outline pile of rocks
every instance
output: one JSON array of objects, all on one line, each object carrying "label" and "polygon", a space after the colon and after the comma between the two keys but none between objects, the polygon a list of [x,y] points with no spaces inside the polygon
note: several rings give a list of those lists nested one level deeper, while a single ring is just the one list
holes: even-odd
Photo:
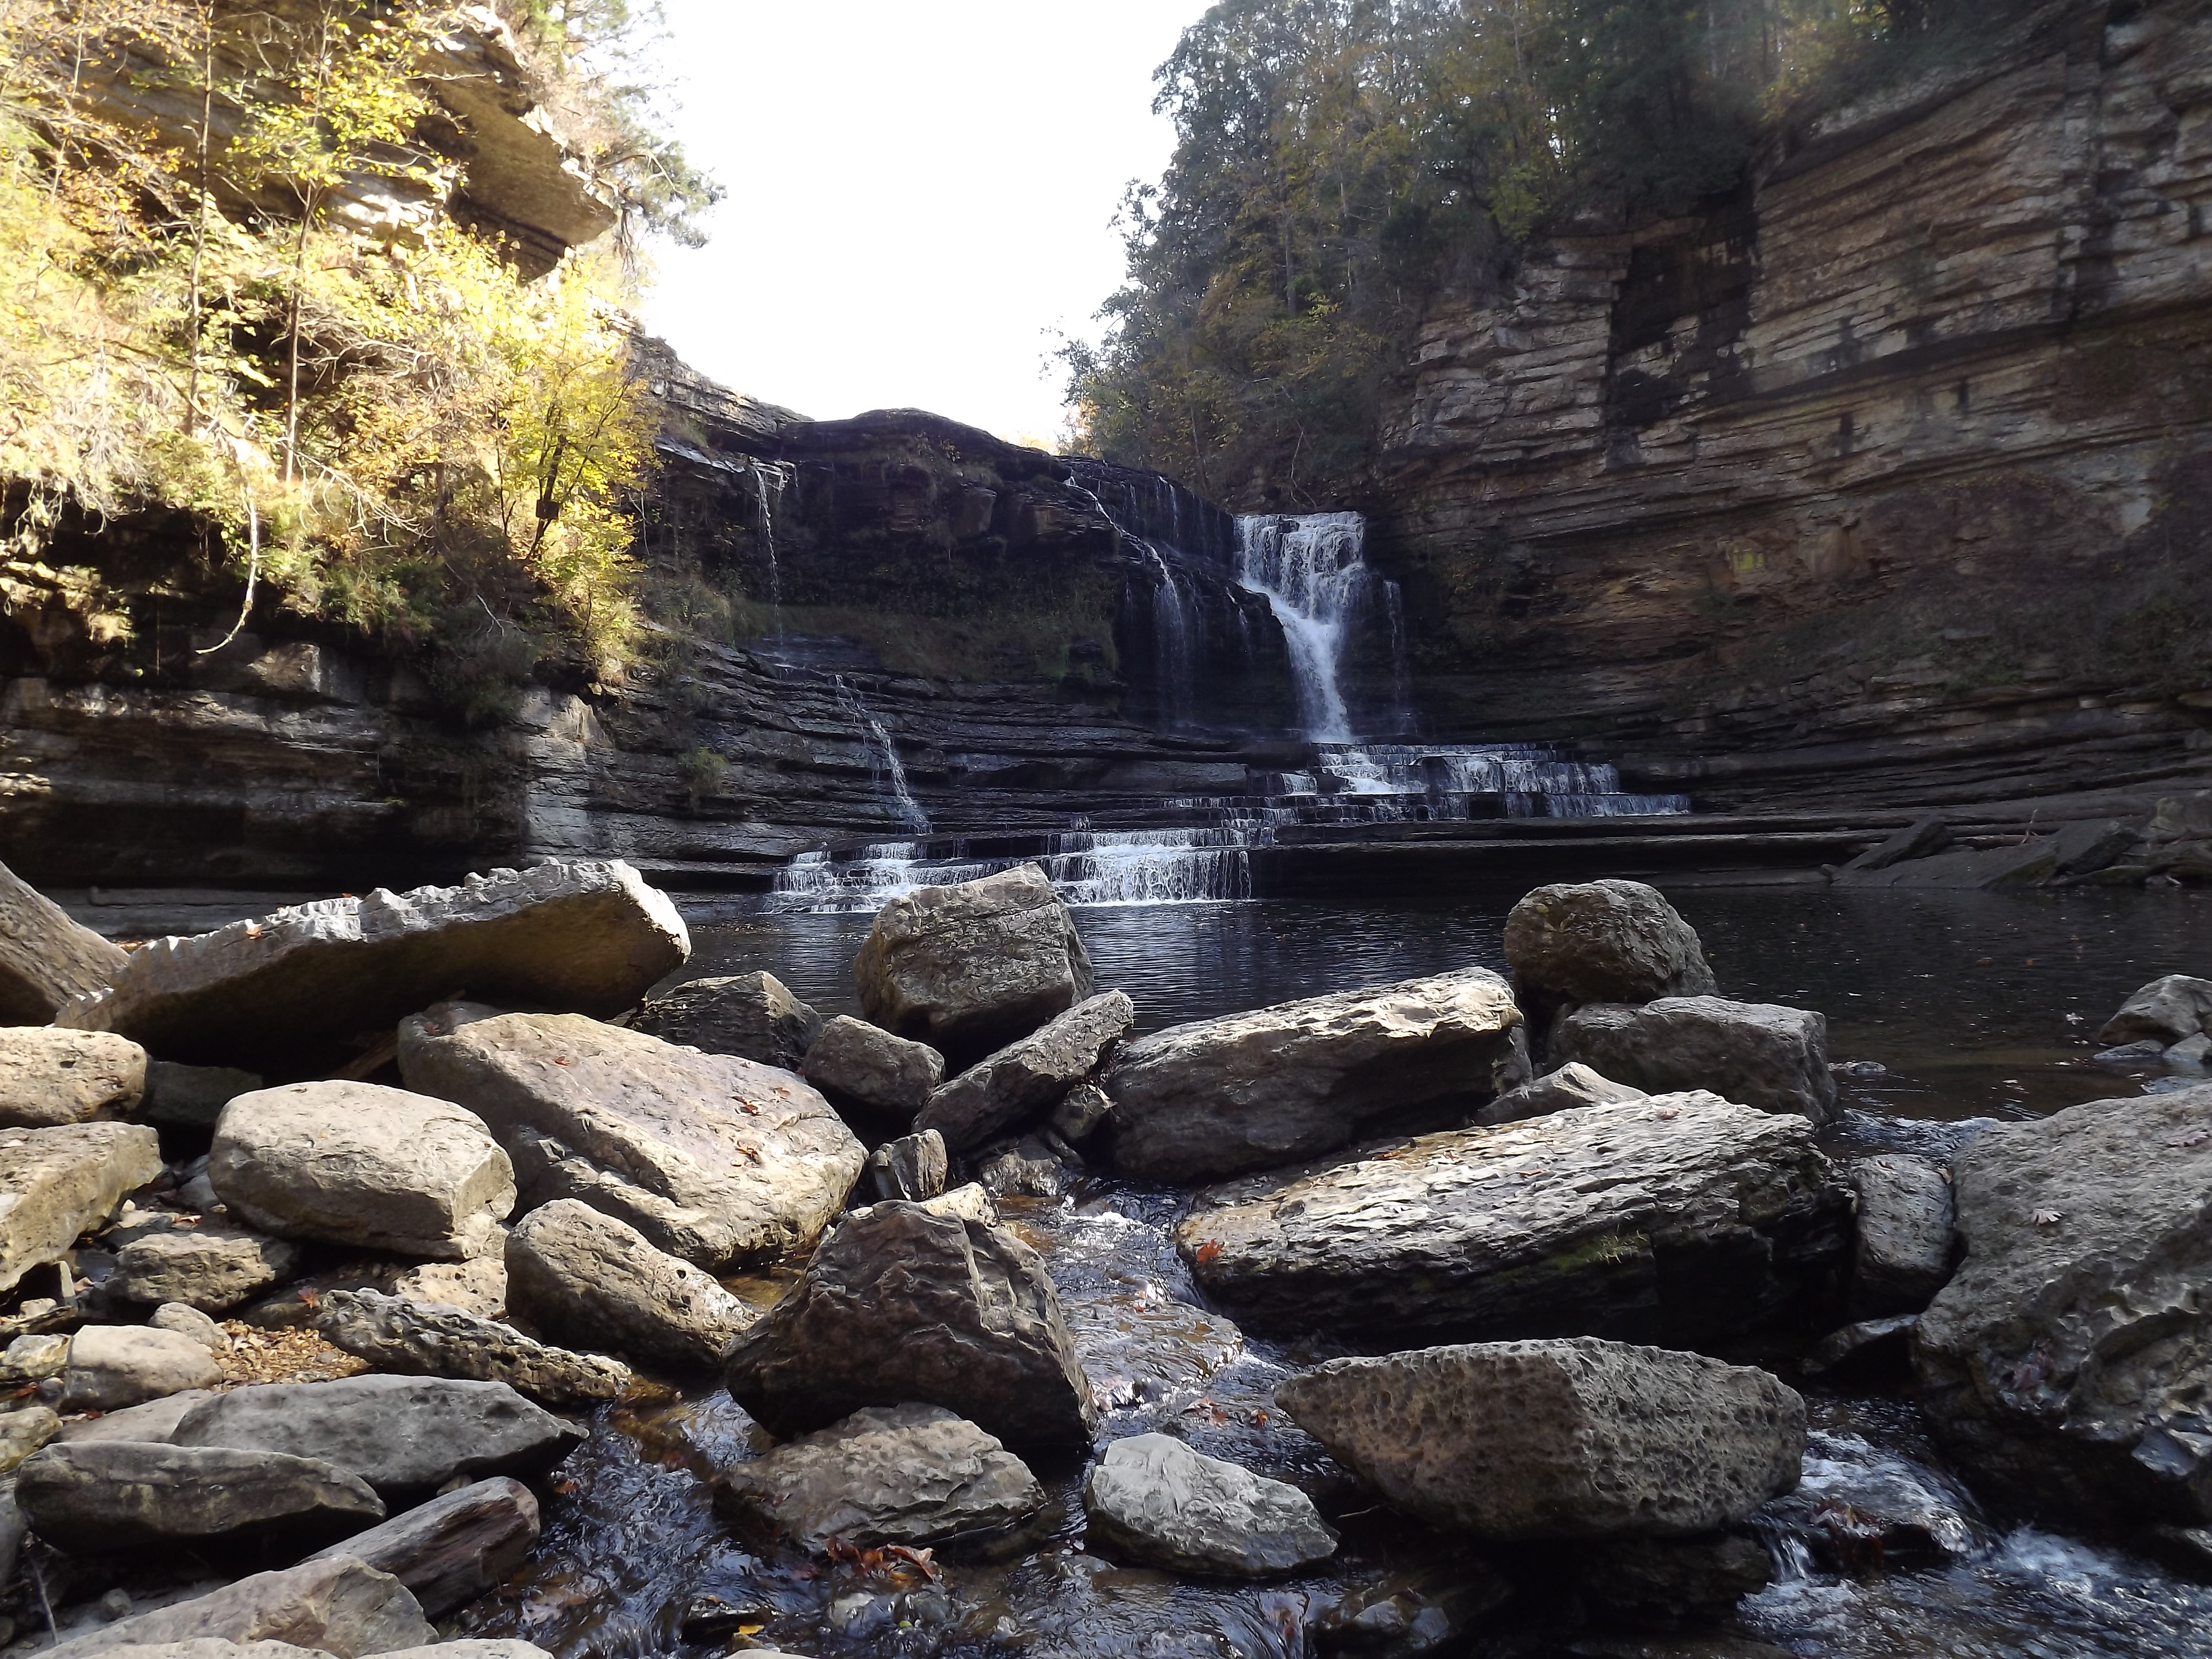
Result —
[{"label": "pile of rocks", "polygon": [[2212,791],[2159,799],[2149,818],[2081,820],[2044,830],[1959,832],[1942,817],[1928,817],[1895,833],[1829,873],[1838,884],[1861,887],[1976,889],[2199,884],[2212,880]]}]

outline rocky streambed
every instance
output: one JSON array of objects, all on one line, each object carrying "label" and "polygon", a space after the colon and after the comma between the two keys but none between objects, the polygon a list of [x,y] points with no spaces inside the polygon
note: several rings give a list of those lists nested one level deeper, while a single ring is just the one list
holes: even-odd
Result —
[{"label": "rocky streambed", "polygon": [[[100,1179],[34,1239],[16,1222],[12,1612],[27,1652],[53,1626],[83,1653],[188,1638],[362,1653],[484,1640],[557,1654],[2187,1654],[2203,1652],[2211,1595],[2203,1416],[2211,1093],[2191,1045],[2212,994],[2187,978],[2145,989],[2093,1060],[2091,1035],[2037,1045],[1993,955],[2028,931],[2078,953],[2076,995],[2102,999],[2094,1031],[2150,967],[2181,968],[2197,937],[2193,910],[1881,911],[1866,934],[1944,944],[1830,1027],[1813,987],[1848,1000],[1856,924],[1816,937],[1804,896],[1697,895],[1692,927],[1633,883],[1331,932],[1263,906],[1071,914],[1024,872],[923,894],[858,921],[790,918],[690,940],[679,918],[619,866],[561,866],[453,889],[336,902],[122,963],[14,896],[17,1026],[2,1178],[29,1191],[27,1153]],[[240,1020],[243,984],[285,1018]]]}]

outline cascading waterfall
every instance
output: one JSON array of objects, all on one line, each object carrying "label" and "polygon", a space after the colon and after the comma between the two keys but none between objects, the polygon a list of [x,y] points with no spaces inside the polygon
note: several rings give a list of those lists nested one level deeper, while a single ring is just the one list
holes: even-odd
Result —
[{"label": "cascading waterfall", "polygon": [[895,745],[883,726],[861,702],[842,675],[831,677],[838,704],[860,731],[869,755],[872,786],[880,795],[888,783],[891,799],[906,828],[918,834],[930,834],[931,823],[912,793]]},{"label": "cascading waterfall", "polygon": [[1365,520],[1358,513],[1341,512],[1297,516],[1249,515],[1237,519],[1237,579],[1243,586],[1266,598],[1286,638],[1305,734],[1319,744],[1350,744],[1354,735],[1340,681],[1348,626],[1375,583],[1390,588],[1365,566],[1364,553]]}]

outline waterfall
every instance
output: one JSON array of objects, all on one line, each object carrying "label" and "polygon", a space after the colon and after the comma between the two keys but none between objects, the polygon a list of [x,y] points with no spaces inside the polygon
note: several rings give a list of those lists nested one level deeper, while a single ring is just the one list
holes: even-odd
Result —
[{"label": "waterfall", "polygon": [[1364,562],[1365,518],[1356,512],[1300,515],[1248,515],[1237,519],[1237,577],[1243,586],[1265,598],[1281,627],[1289,649],[1304,732],[1317,744],[1349,744],[1355,738],[1340,679],[1349,630],[1373,588],[1381,588],[1385,610],[1393,614],[1395,635],[1395,587],[1369,569]]},{"label": "waterfall", "polygon": [[1117,833],[1072,832],[1048,837],[1048,850],[1030,858],[969,859],[957,852],[933,860],[921,842],[876,843],[837,858],[822,850],[799,854],[777,875],[768,902],[769,909],[816,913],[867,913],[921,886],[957,884],[1025,862],[1038,863],[1070,905],[1078,908],[1237,902],[1253,896],[1248,850],[1268,839],[1265,825],[1225,824],[1218,827],[1124,831]]},{"label": "waterfall", "polygon": [[927,835],[932,830],[928,818],[912,793],[895,745],[883,726],[861,702],[842,675],[831,677],[838,704],[860,731],[869,755],[872,786],[880,794],[888,782],[893,802],[905,827],[919,834]]},{"label": "waterfall", "polygon": [[1196,629],[1194,626],[1194,603],[1183,592],[1168,561],[1150,544],[1140,544],[1158,579],[1152,592],[1153,635],[1164,712],[1173,720],[1188,720],[1193,713],[1196,679]]}]

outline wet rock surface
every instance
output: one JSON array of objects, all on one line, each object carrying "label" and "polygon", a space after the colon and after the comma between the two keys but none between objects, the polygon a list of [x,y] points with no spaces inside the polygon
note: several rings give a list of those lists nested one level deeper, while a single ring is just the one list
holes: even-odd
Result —
[{"label": "wet rock surface", "polygon": [[2133,993],[2098,1032],[2099,1041],[2113,1046],[2148,1039],[2165,1047],[2202,1034],[2212,1012],[2212,980],[2185,975],[2166,975],[2147,984]]},{"label": "wet rock surface", "polygon": [[344,1540],[311,1559],[344,1555],[395,1577],[414,1595],[426,1614],[436,1618],[500,1583],[524,1562],[542,1531],[539,1504],[528,1487],[513,1479],[495,1477],[447,1492]]},{"label": "wet rock surface", "polygon": [[577,1408],[617,1398],[633,1381],[629,1367],[603,1356],[575,1352],[540,1343],[500,1322],[454,1309],[366,1291],[332,1291],[322,1297],[313,1316],[313,1327],[335,1346],[362,1359],[380,1372],[501,1382],[552,1410]]},{"label": "wet rock surface", "polygon": [[848,1103],[909,1122],[944,1079],[945,1057],[929,1045],[899,1037],[865,1021],[842,1015],[827,1021],[805,1060],[804,1076],[834,1101]]},{"label": "wet rock surface", "polygon": [[943,1137],[933,1129],[885,1142],[869,1155],[868,1170],[877,1199],[926,1201],[938,1197],[945,1190],[949,1172],[949,1160]]},{"label": "wet rock surface", "polygon": [[1954,1208],[1948,1172],[1934,1160],[1902,1154],[1883,1154],[1850,1162],[1845,1174],[1858,1198],[1858,1219],[1853,1254],[1850,1307],[1863,1318],[1919,1311],[1939,1292],[1950,1275],[1954,1249]]},{"label": "wet rock surface", "polygon": [[1756,1327],[1825,1289],[1849,1246],[1851,1196],[1840,1175],[1816,1148],[1809,1123],[1693,1093],[1559,1113],[1523,1123],[1433,1134],[1310,1175],[1222,1188],[1175,1229],[1176,1245],[1206,1295],[1245,1321],[1278,1330],[1328,1329],[1371,1346],[1395,1347],[1419,1335],[1496,1337],[1584,1334],[1695,1343]]},{"label": "wet rock surface", "polygon": [[1514,1061],[1520,1014],[1503,979],[1485,969],[1470,969],[1368,990],[1339,994],[1168,1029],[1127,1044],[1102,1082],[1112,1101],[1112,1157],[1123,1171],[1152,1181],[1193,1182],[1279,1166],[1329,1152],[1390,1125],[1431,1127],[1477,1108],[1498,1091],[1498,1067]]},{"label": "wet rock surface", "polygon": [[1698,1088],[1767,1111],[1796,1113],[1825,1124],[1836,1110],[1836,1085],[1828,1070],[1826,1018],[1816,1012],[1699,996],[1662,999],[1639,1006],[1600,1003],[1578,1009],[1561,1020],[1553,1034],[1552,1050],[1555,1061],[1581,1060],[1607,1078],[1654,1093]]},{"label": "wet rock surface", "polygon": [[477,1005],[451,1004],[403,1023],[398,1062],[410,1087],[460,1104],[480,1116],[515,1157],[526,1207],[573,1197],[633,1225],[657,1248],[711,1269],[804,1247],[842,1204],[864,1164],[864,1150],[823,1097],[793,1074],[734,1056],[704,1054],[576,1015],[505,1014]]},{"label": "wet rock surface", "polygon": [[1036,1031],[983,1060],[931,1092],[915,1121],[917,1128],[939,1131],[951,1152],[963,1152],[1054,1106],[1094,1071],[1134,1022],[1134,1008],[1126,994],[1115,991],[1088,998],[1055,1017]]},{"label": "wet rock surface", "polygon": [[146,1084],[147,1055],[137,1044],[107,1033],[69,1031],[50,1027],[0,1027],[0,1127],[33,1127],[58,1126],[129,1115],[138,1104]]},{"label": "wet rock surface", "polygon": [[613,1347],[660,1365],[694,1370],[718,1365],[736,1335],[753,1321],[753,1311],[697,1267],[654,1249],[638,1230],[574,1200],[559,1200],[530,1213],[517,1225],[507,1242],[507,1302],[516,1315],[543,1332],[588,1346]]},{"label": "wet rock surface", "polygon": [[1695,931],[1656,890],[1643,883],[1609,878],[1588,884],[1561,884],[1537,888],[1516,902],[1505,922],[1504,948],[1517,983],[1547,1007],[1586,1003],[1644,1003],[1657,998],[1710,995],[1718,989]]},{"label": "wet rock surface", "polygon": [[1236,1464],[1199,1453],[1170,1435],[1151,1433],[1115,1440],[1094,1466],[1086,1482],[1087,1543],[1115,1559],[1199,1574],[1261,1577],[1286,1573],[1334,1555],[1338,1540],[1306,1494],[1291,1486],[1256,1475]]},{"label": "wet rock surface", "polygon": [[689,980],[646,1003],[629,1021],[629,1029],[709,1053],[734,1055],[795,1073],[823,1026],[822,1017],[770,973]]},{"label": "wet rock surface", "polygon": [[210,1547],[265,1540],[278,1555],[298,1554],[385,1519],[385,1504],[362,1479],[324,1462],[262,1450],[90,1440],[58,1445],[36,1455],[16,1474],[16,1499],[37,1534],[64,1550],[104,1552],[161,1545]]}]

